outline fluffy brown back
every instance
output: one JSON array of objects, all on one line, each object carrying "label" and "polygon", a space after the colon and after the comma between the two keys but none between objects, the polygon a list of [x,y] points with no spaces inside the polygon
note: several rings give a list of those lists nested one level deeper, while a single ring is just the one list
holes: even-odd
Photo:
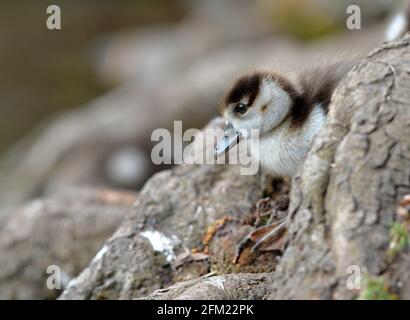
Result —
[{"label": "fluffy brown back", "polygon": [[328,109],[331,99],[331,97],[336,87],[347,73],[357,62],[355,61],[342,61],[328,65],[309,68],[299,75],[298,81],[299,83],[301,92],[304,99],[304,105],[313,106],[319,103],[327,114]]},{"label": "fluffy brown back", "polygon": [[332,95],[336,87],[347,73],[355,64],[355,62],[345,62],[341,61],[339,62],[324,66],[312,67],[301,72],[297,78],[299,95],[293,97],[293,105],[291,111],[291,123],[293,128],[297,128],[303,126],[313,109],[318,103],[327,115]]}]

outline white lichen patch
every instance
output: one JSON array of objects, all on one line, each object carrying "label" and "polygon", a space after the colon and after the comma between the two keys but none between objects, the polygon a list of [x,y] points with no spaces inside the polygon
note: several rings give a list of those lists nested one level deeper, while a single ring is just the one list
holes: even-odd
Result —
[{"label": "white lichen patch", "polygon": [[107,252],[108,248],[106,245],[104,245],[95,256],[92,261],[94,263],[102,259],[106,252]]},{"label": "white lichen patch", "polygon": [[206,280],[206,282],[222,290],[224,290],[224,279],[221,277],[215,276],[217,277],[212,277]]},{"label": "white lichen patch", "polygon": [[43,202],[39,200],[34,200],[29,206],[25,208],[24,213],[27,219],[31,219],[38,214],[43,211]]},{"label": "white lichen patch", "polygon": [[148,239],[154,251],[162,253],[166,258],[168,262],[172,261],[176,258],[173,248],[181,242],[177,237],[173,235],[169,237],[162,233],[156,230],[147,230],[140,233],[142,234],[140,235]]}]

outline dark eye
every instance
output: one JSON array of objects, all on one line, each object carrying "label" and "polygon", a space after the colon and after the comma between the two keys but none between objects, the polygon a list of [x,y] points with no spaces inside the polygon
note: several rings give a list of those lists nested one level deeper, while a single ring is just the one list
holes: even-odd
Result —
[{"label": "dark eye", "polygon": [[234,111],[236,113],[243,114],[247,111],[248,107],[244,104],[243,103],[239,103],[235,106]]}]

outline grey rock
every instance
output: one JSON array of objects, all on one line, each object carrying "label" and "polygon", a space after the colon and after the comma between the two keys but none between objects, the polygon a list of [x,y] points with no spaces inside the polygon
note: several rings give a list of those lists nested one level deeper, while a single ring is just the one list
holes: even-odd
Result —
[{"label": "grey rock", "polygon": [[251,274],[247,273],[239,273],[237,274],[227,274],[216,276],[211,274],[188,281],[183,282],[179,282],[165,289],[159,289],[144,299],[148,300],[248,300],[261,299],[269,292],[272,285],[272,274],[256,273]]},{"label": "grey rock", "polygon": [[[334,94],[328,123],[316,139],[299,174],[292,182],[290,210],[293,217],[290,229],[291,239],[275,275],[275,287],[269,299],[352,299],[358,295],[358,290],[348,290],[347,281],[352,274],[348,267],[358,267],[361,273],[363,289],[365,277],[383,276],[388,285],[392,276],[390,270],[408,269],[408,248],[404,250],[398,264],[388,262],[388,248],[391,240],[390,231],[391,223],[396,220],[395,209],[403,196],[410,193],[410,96],[410,77],[408,72],[410,65],[410,33],[404,39],[386,43],[374,51],[350,72]],[[410,299],[408,291],[409,275],[405,272],[394,275],[395,281],[389,289],[398,293],[401,299]],[[401,281],[401,287],[396,286]]]},{"label": "grey rock", "polygon": [[[76,188],[67,190],[62,194],[55,194],[47,198],[35,200],[20,208],[9,212],[0,218],[0,299],[49,299],[56,298],[69,281],[74,277],[88,264],[107,238],[115,231],[128,211],[131,203],[135,200],[135,194],[108,190]],[[56,276],[61,279],[61,284],[57,280],[55,289],[47,287],[47,278],[55,274],[52,266],[57,266],[62,273]]]},{"label": "grey rock", "polygon": [[248,176],[240,176],[238,167],[222,165],[181,165],[172,170],[159,173],[149,180],[140,193],[131,213],[116,232],[105,244],[105,254],[91,263],[78,277],[71,282],[60,298],[65,299],[129,299],[142,297],[171,284],[173,270],[170,263],[175,256],[187,249],[190,250],[201,244],[206,228],[216,220],[226,215],[238,218],[249,211],[254,204],[262,195],[261,179],[260,175]]}]

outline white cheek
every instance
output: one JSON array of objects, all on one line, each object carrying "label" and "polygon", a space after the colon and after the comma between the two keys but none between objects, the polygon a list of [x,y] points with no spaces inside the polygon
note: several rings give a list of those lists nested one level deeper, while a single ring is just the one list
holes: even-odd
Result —
[{"label": "white cheek", "polygon": [[263,129],[264,131],[268,131],[280,124],[285,118],[289,112],[291,108],[287,107],[290,103],[290,101],[286,101],[282,102],[277,101],[274,105],[271,105],[268,109],[266,113],[265,120],[263,125]]},{"label": "white cheek", "polygon": [[280,86],[273,82],[269,82],[264,84],[261,93],[256,102],[257,104],[261,106],[269,102],[267,110],[264,113],[262,126],[260,127],[262,131],[266,132],[270,130],[278,125],[283,121],[290,111],[291,99],[288,93],[283,90]]},{"label": "white cheek", "polygon": [[253,129],[260,129],[263,121],[262,120],[261,115],[256,112],[253,110],[249,110],[247,114],[246,114],[242,117],[231,117],[229,121],[230,121],[235,129],[242,130],[242,135],[246,137],[248,136],[248,131],[246,130]]}]

